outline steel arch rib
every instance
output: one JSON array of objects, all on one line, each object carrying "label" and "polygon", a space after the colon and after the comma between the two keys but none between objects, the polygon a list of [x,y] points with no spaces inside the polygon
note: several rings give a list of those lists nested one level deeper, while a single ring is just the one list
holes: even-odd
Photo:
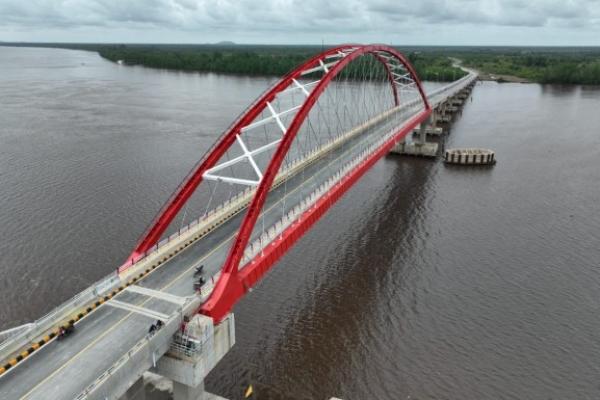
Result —
[{"label": "steel arch rib", "polygon": [[[396,58],[407,69],[418,88],[425,110],[411,120],[403,130],[399,132],[393,137],[394,141],[403,136],[416,125],[429,116],[431,109],[421,84],[414,69],[401,53],[388,46],[382,45],[369,45],[367,46],[346,46],[356,49],[344,57],[327,72],[307,98],[294,118],[271,160],[258,187],[221,271],[221,274],[208,300],[202,306],[199,312],[212,317],[217,323],[230,311],[233,306],[260,277],[255,277],[251,280],[245,280],[249,275],[239,276],[239,265],[253,230],[281,164],[301,126],[307,117],[309,112],[331,81],[352,61],[360,56],[369,53],[373,54],[377,60],[386,65],[386,70],[390,71],[382,57],[378,56],[377,52],[385,52]],[[334,202],[367,170],[363,167],[350,174],[354,177],[346,188],[333,198]],[[384,154],[381,149],[369,158],[369,166],[376,161]],[[316,58],[317,61],[324,58],[329,52],[325,52]],[[284,251],[299,238],[301,234],[296,236]],[[271,259],[271,265],[284,253],[280,253],[277,257]],[[395,143],[391,141],[384,146],[389,149]],[[319,214],[308,226],[309,227],[323,214]],[[263,267],[261,272],[261,276],[269,269]],[[304,64],[305,69],[311,62]],[[391,85],[396,86],[392,79]],[[328,208],[333,202],[324,207]],[[395,95],[395,101],[399,100]]]},{"label": "steel arch rib", "polygon": [[266,91],[244,112],[240,116],[219,139],[216,145],[212,147],[188,174],[163,206],[144,233],[125,263],[119,269],[120,273],[132,265],[154,246],[179,212],[203,180],[203,173],[215,165],[235,141],[235,136],[241,132],[241,128],[254,120],[266,108],[266,103],[272,100],[279,93],[290,85],[305,70],[318,65],[318,61],[329,55],[336,54],[342,51],[358,47],[359,45],[347,44],[332,48],[314,56],[287,74]]}]

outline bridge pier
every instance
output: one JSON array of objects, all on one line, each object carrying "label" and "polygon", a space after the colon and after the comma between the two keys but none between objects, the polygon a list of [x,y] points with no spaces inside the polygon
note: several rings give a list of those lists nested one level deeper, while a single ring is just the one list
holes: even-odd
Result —
[{"label": "bridge pier", "polygon": [[127,391],[119,400],[146,400],[146,394],[145,389],[144,378],[140,377]]},{"label": "bridge pier", "polygon": [[184,331],[176,334],[170,349],[164,356],[159,359],[155,367],[150,371],[173,381],[173,394],[174,400],[226,400],[221,397],[209,393],[204,390],[204,379],[208,374],[235,344],[235,323],[233,314],[230,314],[214,327],[212,318],[201,315],[195,315],[187,324]]},{"label": "bridge pier", "polygon": [[454,115],[462,113],[462,108],[470,95],[476,81],[474,80],[454,94],[442,100],[432,103],[432,112],[429,118],[421,123],[413,132],[412,139],[403,139],[389,152],[393,154],[430,157],[437,157],[439,145],[437,142],[427,142],[427,136],[434,136],[443,138],[444,134],[449,132],[448,128],[452,121]]},{"label": "bridge pier", "polygon": [[430,116],[429,118],[421,123],[418,134],[417,139],[409,142],[404,139],[394,146],[390,152],[393,154],[410,155],[428,157],[434,157],[437,155],[438,147],[438,143],[427,142],[427,132],[432,129],[432,117]]}]

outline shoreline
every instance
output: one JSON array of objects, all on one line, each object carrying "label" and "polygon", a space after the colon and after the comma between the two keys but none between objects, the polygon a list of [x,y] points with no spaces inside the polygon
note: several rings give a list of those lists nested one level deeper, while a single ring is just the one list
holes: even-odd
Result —
[{"label": "shoreline", "polygon": [[[114,60],[103,55],[101,49],[95,47],[103,45],[87,44],[75,44],[71,46],[68,45],[62,46],[58,43],[39,44],[35,43],[26,43],[0,42],[0,47],[36,48],[41,49],[57,49],[81,51],[93,52],[97,54],[104,60],[117,64],[119,60]],[[279,76],[282,74],[277,74],[265,72],[261,73],[252,73],[234,72],[210,70],[200,70],[176,68],[160,67],[153,66],[140,63],[130,63],[126,60],[122,60],[124,66],[132,66],[174,72],[216,74],[228,76],[270,78]],[[481,71],[472,67],[467,67],[477,72],[481,81],[494,81],[500,83],[511,83],[544,84],[544,83],[513,75],[499,74]],[[575,83],[567,83],[555,82],[556,85],[577,86],[597,86],[593,84]],[[462,64],[458,58],[448,55],[449,58],[459,62],[457,66]]]},{"label": "shoreline", "polygon": [[[511,75],[495,74],[482,72],[478,71],[480,81],[494,81],[500,83],[516,83],[531,84],[535,83],[540,84],[542,83],[532,81],[525,78],[520,77]],[[580,84],[571,84],[576,86]]]}]

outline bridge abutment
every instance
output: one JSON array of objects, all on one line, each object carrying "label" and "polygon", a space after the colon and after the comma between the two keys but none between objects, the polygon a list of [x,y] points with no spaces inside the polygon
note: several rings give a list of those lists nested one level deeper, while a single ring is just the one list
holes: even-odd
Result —
[{"label": "bridge abutment", "polygon": [[229,314],[218,325],[214,326],[212,318],[201,315],[195,315],[186,325],[184,330],[176,335],[169,351],[159,359],[156,366],[150,371],[173,381],[173,394],[174,400],[225,400],[220,397],[209,393],[204,390],[204,380],[206,376],[235,344],[235,323],[233,314]]}]

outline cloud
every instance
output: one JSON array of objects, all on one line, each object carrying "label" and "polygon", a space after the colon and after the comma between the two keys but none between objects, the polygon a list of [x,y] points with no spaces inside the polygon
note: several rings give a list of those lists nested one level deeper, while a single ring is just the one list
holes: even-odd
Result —
[{"label": "cloud", "polygon": [[535,27],[545,26],[570,20],[576,20],[580,23],[587,21],[591,24],[598,22],[592,19],[599,16],[600,7],[597,1],[593,0],[483,0],[423,0],[414,4],[403,1],[385,0],[375,0],[369,4],[368,9],[373,12],[397,18],[412,19],[426,23],[482,24],[489,25]]},{"label": "cloud", "polygon": [[600,2],[595,0],[355,0],[92,0],[1,0],[0,5],[0,31],[40,32],[44,30],[84,30],[89,28],[111,30],[178,32],[193,32],[207,34],[234,32],[238,35],[267,38],[280,34],[289,36],[300,35],[371,36],[419,31],[443,30],[454,27],[462,31],[475,33],[482,27],[548,28],[571,30],[582,29],[597,33],[600,26]]}]

